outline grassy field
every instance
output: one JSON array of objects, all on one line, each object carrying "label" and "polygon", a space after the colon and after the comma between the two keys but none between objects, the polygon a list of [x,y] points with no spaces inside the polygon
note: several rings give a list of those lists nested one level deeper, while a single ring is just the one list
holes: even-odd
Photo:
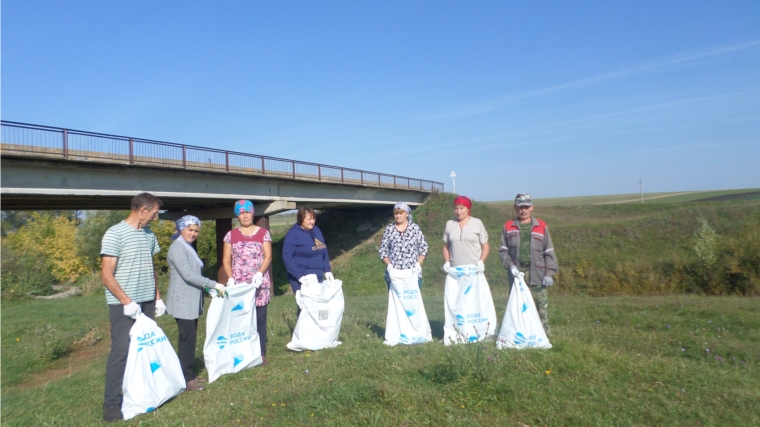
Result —
[{"label": "grassy field", "polygon": [[[571,296],[552,299],[553,349],[546,351],[496,351],[492,343],[446,348],[439,341],[418,346],[386,348],[382,343],[387,296],[347,297],[340,347],[325,351],[295,354],[285,349],[296,317],[292,297],[283,296],[274,298],[269,313],[269,365],[223,377],[201,393],[186,393],[153,412],[119,424],[157,426],[423,425],[482,426],[565,425],[756,425],[760,422],[760,313],[753,298],[680,296],[596,298]],[[2,307],[2,424],[10,426],[46,425],[51,426],[100,425],[105,360],[108,352],[107,313],[102,294],[56,301],[34,301]],[[430,296],[424,298],[436,341],[442,337],[443,298]],[[87,347],[74,347],[70,344],[83,338],[94,326],[107,338]],[[158,321],[175,345],[178,331],[172,318],[166,315]],[[46,357],[45,340],[70,348],[54,358]],[[506,305],[506,294],[494,295],[500,318]],[[198,355],[205,335],[201,327]]]},{"label": "grassy field", "polygon": [[[269,309],[269,365],[219,379],[204,393],[185,393],[156,411],[120,425],[173,426],[408,425],[498,426],[577,425],[760,425],[760,316],[756,298],[704,295],[741,293],[724,287],[744,277],[749,290],[741,295],[758,295],[760,270],[760,199],[687,203],[537,205],[535,215],[549,222],[561,271],[549,295],[554,348],[548,351],[496,351],[492,343],[445,348],[441,342],[443,319],[443,276],[440,232],[451,215],[452,194],[437,194],[413,213],[431,247],[424,268],[423,295],[436,342],[419,346],[386,348],[382,343],[387,305],[382,263],[376,254],[383,228],[393,217],[387,209],[320,213],[317,222],[326,237],[335,276],[343,280],[347,306],[340,338],[344,344],[332,350],[298,354],[285,349],[295,323],[295,306],[279,256],[288,222],[273,226],[275,295]],[[102,293],[59,300],[25,300],[2,302],[2,425],[100,425],[105,363],[109,345],[107,311]],[[476,203],[472,211],[487,227],[493,252],[486,262],[486,273],[500,319],[507,302],[507,277],[496,254],[502,224],[513,215],[511,204]],[[718,262],[709,270],[699,270],[694,237],[703,218],[718,235]],[[171,316],[163,316],[158,322],[176,345],[177,327]],[[203,372],[201,327],[195,367]],[[698,288],[694,278],[710,280]]]},{"label": "grassy field", "polygon": [[[644,203],[678,203],[690,201],[748,200],[755,200],[760,199],[760,189],[744,189],[709,191],[670,192],[648,193],[643,193]],[[534,200],[537,207],[554,206],[572,206],[606,204],[640,203],[642,196],[638,193],[627,194],[554,198],[538,198]],[[512,206],[513,200],[488,202],[486,203],[499,206]]]}]

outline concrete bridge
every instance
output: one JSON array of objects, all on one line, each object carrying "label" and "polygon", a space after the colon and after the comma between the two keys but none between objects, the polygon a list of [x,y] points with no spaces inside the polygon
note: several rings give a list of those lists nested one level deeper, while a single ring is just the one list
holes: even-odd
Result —
[{"label": "concrete bridge", "polygon": [[161,219],[176,219],[187,214],[193,214],[203,220],[215,220],[219,259],[221,259],[221,239],[232,226],[232,206],[237,199],[250,199],[255,203],[257,224],[268,228],[269,215],[307,205],[317,209],[339,209],[391,205],[402,199],[412,206],[421,204],[432,191],[443,191],[443,183],[427,180],[273,157],[129,137],[6,121],[1,121],[2,129],[0,150],[2,166],[1,201],[3,210],[43,210],[76,209],[80,210],[129,209],[130,198],[141,192],[149,192],[161,198],[164,203]]}]

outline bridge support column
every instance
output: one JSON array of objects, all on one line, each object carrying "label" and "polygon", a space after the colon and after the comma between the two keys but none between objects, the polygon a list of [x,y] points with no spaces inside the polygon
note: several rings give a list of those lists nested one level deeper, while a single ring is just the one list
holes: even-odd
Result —
[{"label": "bridge support column", "polygon": [[217,261],[218,269],[217,282],[226,285],[228,278],[224,270],[223,263],[224,238],[227,233],[232,230],[232,218],[215,219],[216,233]]}]

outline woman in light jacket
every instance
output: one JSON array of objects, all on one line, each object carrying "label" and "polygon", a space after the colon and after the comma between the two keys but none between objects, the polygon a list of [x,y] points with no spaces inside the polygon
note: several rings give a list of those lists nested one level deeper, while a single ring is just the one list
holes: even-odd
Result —
[{"label": "woman in light jacket", "polygon": [[167,258],[170,273],[168,290],[166,300],[167,312],[175,317],[179,331],[178,354],[188,391],[199,391],[205,388],[199,383],[207,380],[195,376],[192,369],[195,359],[195,353],[197,337],[197,325],[199,316],[203,314],[203,288],[213,289],[221,293],[225,293],[225,286],[217,283],[213,280],[201,276],[201,269],[203,265],[195,250],[191,245],[197,238],[200,231],[201,222],[198,218],[188,215],[176,221],[176,232],[172,237],[173,242],[168,251]]},{"label": "woman in light jacket", "polygon": [[306,205],[298,209],[297,221],[286,235],[283,244],[283,259],[288,275],[288,279],[295,296],[298,307],[297,313],[300,314],[303,303],[300,292],[302,281],[308,274],[315,274],[321,283],[324,279],[334,280],[331,270],[327,248],[321,230],[315,225],[316,219],[315,211]]}]

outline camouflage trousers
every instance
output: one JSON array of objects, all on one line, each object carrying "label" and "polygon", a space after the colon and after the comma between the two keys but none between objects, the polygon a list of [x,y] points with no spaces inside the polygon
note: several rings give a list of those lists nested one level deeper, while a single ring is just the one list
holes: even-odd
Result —
[{"label": "camouflage trousers", "polygon": [[[540,285],[538,286],[528,286],[535,304],[543,327],[548,338],[551,337],[549,321],[548,320],[548,307],[547,288]],[[530,283],[530,272],[526,270],[527,271],[522,271],[524,274],[524,279],[526,283]],[[510,287],[510,293],[511,291],[511,285]]]}]

